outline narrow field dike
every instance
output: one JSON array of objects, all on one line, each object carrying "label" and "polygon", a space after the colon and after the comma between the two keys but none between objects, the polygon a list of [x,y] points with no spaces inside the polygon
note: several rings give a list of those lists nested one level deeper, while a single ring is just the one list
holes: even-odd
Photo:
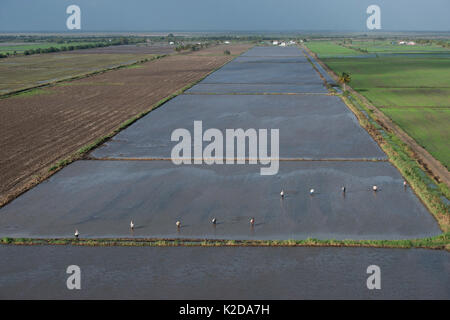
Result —
[{"label": "narrow field dike", "polygon": [[123,238],[76,239],[58,238],[50,238],[46,239],[38,238],[11,238],[5,237],[0,240],[0,245],[34,246],[47,245],[65,245],[84,246],[107,247],[111,246],[140,247],[236,247],[342,247],[387,248],[408,249],[417,248],[443,250],[450,251],[450,234],[446,233],[438,236],[427,238],[403,240],[341,240],[331,239],[325,240],[310,238],[303,240],[223,240],[219,239],[215,240],[209,239],[169,239],[159,238],[155,239]]}]

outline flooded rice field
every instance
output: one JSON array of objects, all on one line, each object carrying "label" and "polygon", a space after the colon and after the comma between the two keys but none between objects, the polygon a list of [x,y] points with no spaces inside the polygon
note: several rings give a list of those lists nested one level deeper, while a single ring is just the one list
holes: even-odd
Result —
[{"label": "flooded rice field", "polygon": [[327,93],[327,89],[324,87],[323,82],[306,58],[301,50],[292,47],[284,48],[256,47],[251,49],[219,70],[211,74],[198,84],[187,91],[187,93],[224,93],[228,94],[239,93],[249,94],[260,93],[270,93],[274,94],[285,93]]},{"label": "flooded rice field", "polygon": [[[409,187],[403,187],[403,177],[387,160],[386,155],[358,122],[353,114],[337,96],[329,96],[319,76],[306,59],[302,51],[295,47],[255,47],[212,74],[183,94],[171,100],[138,121],[90,154],[91,160],[77,161],[0,209],[0,237],[72,237],[76,228],[82,238],[128,237],[145,238],[270,239],[406,239],[433,236],[441,233],[438,224]],[[58,246],[4,246],[0,247],[0,299],[145,299],[450,299],[449,252],[418,249],[398,249],[303,247],[96,247]],[[172,147],[171,133],[180,127],[193,133],[193,122],[202,120],[202,129],[279,129],[279,172],[274,175],[261,175],[262,164],[173,164],[170,160]],[[67,266],[76,264],[81,268],[82,290],[67,290]],[[381,290],[369,290],[366,284],[369,265],[378,265],[381,271]],[[134,230],[130,231],[130,220],[134,223]]]},{"label": "flooded rice field", "polygon": [[295,46],[289,47],[265,46],[257,46],[259,47],[254,47],[242,54],[241,56],[246,57],[269,57],[273,58],[280,57],[289,58],[296,57],[300,57],[305,58],[302,52],[299,48]]},{"label": "flooded rice field", "polygon": [[[448,252],[418,249],[403,249],[272,247],[219,247],[215,248],[195,247],[83,247],[61,246],[0,246],[0,299],[294,299],[450,299],[450,261]],[[66,286],[67,275],[66,270],[69,265],[78,265],[81,271],[81,290],[68,290]],[[381,290],[369,290],[365,284],[369,276],[366,272],[369,265],[379,265],[381,273]]]},{"label": "flooded rice field", "polygon": [[242,84],[216,83],[204,83],[202,82],[186,91],[188,93],[219,94],[254,94],[258,93],[291,94],[295,93],[300,94],[304,93],[309,94],[322,94],[327,93],[327,89],[321,83],[310,83],[304,82],[300,84],[252,84],[248,83]]},{"label": "flooded rice field", "polygon": [[117,135],[90,155],[96,158],[170,158],[172,149],[179,141],[171,141],[171,134],[175,129],[183,128],[193,132],[194,121],[202,121],[203,131],[215,127],[223,132],[228,128],[257,129],[279,129],[279,153],[281,158],[332,159],[348,159],[387,158],[384,153],[370,136],[359,124],[355,116],[338,97],[322,95],[181,95],[168,102]]},{"label": "flooded rice field", "polygon": [[[281,161],[278,175],[260,176],[259,165],[175,165],[170,161],[80,161],[71,165],[0,210],[0,237],[70,237],[77,228],[83,237],[205,238],[218,239],[305,239],[309,237],[328,239],[392,239],[415,238],[437,235],[441,232],[437,223],[409,188],[404,188],[402,179],[395,168],[387,162],[377,162]],[[131,234],[129,227],[131,219],[137,227]],[[376,193],[371,190],[373,184],[380,189]],[[279,195],[282,189],[286,194],[283,200]],[[216,226],[210,222],[214,217],[218,220]],[[176,221],[182,222],[181,229],[175,226]],[[256,224],[252,227],[249,221],[253,217]],[[342,185],[347,188],[344,195],[341,190]],[[316,191],[310,196],[311,187]]]}]

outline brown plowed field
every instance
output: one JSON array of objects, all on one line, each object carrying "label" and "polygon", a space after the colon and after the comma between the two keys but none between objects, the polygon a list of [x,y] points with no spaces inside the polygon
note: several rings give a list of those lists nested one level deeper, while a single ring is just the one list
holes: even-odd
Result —
[{"label": "brown plowed field", "polygon": [[[0,100],[0,207],[47,176],[50,167],[58,161],[71,155],[80,148],[113,131],[124,121],[146,110],[159,101],[189,84],[198,80],[230,60],[236,55],[248,49],[250,45],[241,44],[208,48],[200,51],[170,56],[143,64],[138,67],[111,71],[82,79],[61,84],[43,89],[43,94],[16,96]],[[231,50],[232,57],[221,54],[225,49]]]}]

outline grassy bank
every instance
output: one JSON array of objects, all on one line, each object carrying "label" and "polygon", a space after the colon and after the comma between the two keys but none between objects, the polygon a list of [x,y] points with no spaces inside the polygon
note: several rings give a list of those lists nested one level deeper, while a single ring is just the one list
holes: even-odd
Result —
[{"label": "grassy bank", "polygon": [[244,247],[254,246],[261,247],[360,247],[383,248],[398,248],[405,249],[416,248],[437,249],[450,251],[450,233],[428,238],[405,240],[322,240],[310,238],[303,240],[216,240],[194,239],[136,239],[130,238],[108,239],[68,239],[64,238],[42,239],[20,238],[4,238],[0,240],[0,244],[7,245],[68,245],[91,246],[138,246],[161,247],[188,246],[217,247],[229,246]]}]

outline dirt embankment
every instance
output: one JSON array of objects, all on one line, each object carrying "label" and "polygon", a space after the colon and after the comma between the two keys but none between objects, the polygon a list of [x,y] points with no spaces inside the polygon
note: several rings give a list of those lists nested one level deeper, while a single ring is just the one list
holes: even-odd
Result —
[{"label": "dirt embankment", "polygon": [[[216,46],[199,51],[169,56],[143,64],[138,67],[112,71],[78,80],[64,83],[43,89],[46,94],[15,96],[0,100],[0,207],[27,190],[50,175],[49,168],[58,161],[66,158],[82,147],[115,130],[125,121],[149,109],[159,101],[188,85],[201,79],[209,73],[248,49],[251,45],[241,44],[240,45]],[[230,50],[232,55],[223,55],[225,49]]]}]

